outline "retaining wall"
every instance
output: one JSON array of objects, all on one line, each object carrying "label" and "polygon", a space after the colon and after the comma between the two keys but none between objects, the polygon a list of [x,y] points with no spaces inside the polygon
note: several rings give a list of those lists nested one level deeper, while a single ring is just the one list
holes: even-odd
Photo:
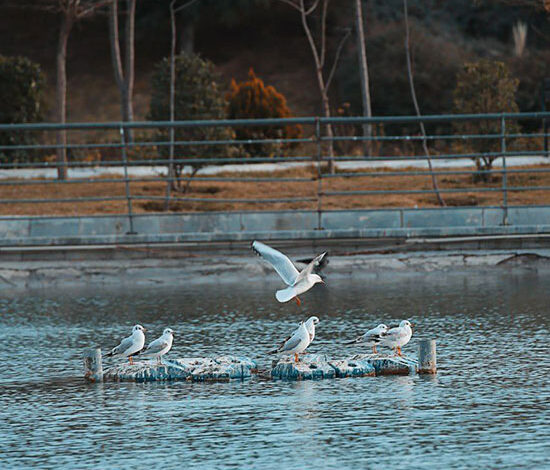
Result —
[{"label": "retaining wall", "polygon": [[259,238],[264,240],[277,239],[327,239],[336,238],[419,237],[428,236],[437,237],[471,235],[516,234],[533,234],[550,233],[550,206],[534,207],[517,207],[505,209],[497,207],[467,208],[346,210],[324,211],[319,214],[315,211],[221,212],[170,214],[138,214],[133,217],[134,233],[130,233],[130,221],[128,216],[47,217],[0,217],[0,246],[157,243],[193,241],[235,241]]}]

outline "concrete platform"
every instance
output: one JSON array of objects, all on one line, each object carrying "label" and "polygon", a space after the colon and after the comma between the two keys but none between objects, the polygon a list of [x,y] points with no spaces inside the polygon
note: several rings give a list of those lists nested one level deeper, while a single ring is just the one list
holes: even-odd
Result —
[{"label": "concrete platform", "polygon": [[129,381],[138,382],[161,381],[173,381],[184,380],[200,382],[205,381],[220,381],[241,380],[251,377],[252,372],[257,369],[256,363],[251,359],[240,356],[223,356],[215,358],[183,358],[170,360],[166,359],[160,365],[150,361],[136,362],[132,365],[128,363],[117,364],[104,370],[103,381]]},{"label": "concrete platform", "polygon": [[409,375],[417,372],[418,362],[415,358],[368,354],[360,354],[344,359],[331,360],[326,355],[318,354],[301,356],[300,362],[295,363],[293,357],[283,357],[278,360],[274,361],[271,372],[271,377],[275,379],[294,380],[329,379],[335,378],[392,375]]}]

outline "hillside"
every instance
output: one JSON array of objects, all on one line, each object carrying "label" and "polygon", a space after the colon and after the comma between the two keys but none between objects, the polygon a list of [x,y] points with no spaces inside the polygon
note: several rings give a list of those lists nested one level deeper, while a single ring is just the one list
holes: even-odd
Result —
[{"label": "hillside", "polygon": [[[452,94],[456,81],[456,73],[465,61],[486,57],[505,61],[520,80],[518,101],[521,111],[540,109],[539,88],[541,80],[550,74],[550,53],[545,49],[550,32],[545,11],[495,1],[477,2],[466,1],[446,2],[433,1],[410,1],[413,57],[418,94],[423,113],[447,113],[452,111]],[[310,50],[296,12],[278,1],[238,0],[238,7],[222,16],[209,0],[204,0],[204,8],[187,19],[193,23],[195,51],[214,62],[222,77],[222,86],[228,86],[231,78],[244,79],[250,67],[269,84],[273,85],[286,96],[292,110],[298,115],[313,115],[319,112],[319,99]],[[77,24],[70,38],[68,61],[68,121],[103,121],[119,119],[119,97],[112,73],[106,14],[102,14]],[[402,3],[397,0],[367,2],[367,46],[374,113],[387,115],[412,113],[405,68],[403,41]],[[0,4],[0,55],[24,55],[41,64],[48,78],[47,102],[49,106],[48,120],[52,120],[55,54],[59,19],[54,14],[27,8],[8,8],[5,1]],[[169,52],[169,28],[167,6],[151,2],[139,2],[136,24],[136,58],[135,117],[139,120],[145,119],[149,105],[151,72],[155,63]],[[346,44],[331,93],[332,106],[336,109],[347,101],[353,114],[360,112],[360,98],[355,45],[353,35]],[[333,1],[329,16],[329,52],[334,49],[343,28],[354,25],[350,1]],[[521,57],[515,56],[511,29],[520,19],[528,25],[527,47]],[[184,11],[179,27],[181,32],[186,26]]]}]

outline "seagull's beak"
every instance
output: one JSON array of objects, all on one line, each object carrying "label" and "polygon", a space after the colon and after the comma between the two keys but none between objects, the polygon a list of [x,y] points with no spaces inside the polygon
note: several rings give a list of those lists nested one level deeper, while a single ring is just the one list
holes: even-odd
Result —
[{"label": "seagull's beak", "polygon": [[146,332],[147,331],[146,328],[143,328],[143,331]]}]

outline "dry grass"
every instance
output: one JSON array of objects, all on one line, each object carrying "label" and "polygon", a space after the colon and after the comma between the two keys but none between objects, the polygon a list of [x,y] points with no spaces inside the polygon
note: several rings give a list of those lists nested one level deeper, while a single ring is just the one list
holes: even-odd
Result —
[{"label": "dry grass", "polygon": [[[264,209],[317,209],[317,201],[301,201],[266,204],[260,199],[283,198],[316,197],[317,181],[305,182],[223,182],[207,181],[192,181],[188,195],[173,193],[176,197],[186,197],[216,199],[255,199],[258,203],[196,202],[192,201],[172,202],[169,210],[180,212],[252,210]],[[74,184],[44,183],[34,179],[37,184],[21,186],[0,185],[0,200],[13,199],[38,199],[100,197],[122,197],[126,194],[124,184],[106,182],[107,177],[92,179],[93,184],[78,183]],[[374,170],[377,176],[363,177],[345,177],[322,179],[322,191],[432,189],[430,176],[398,175],[387,175],[388,170]],[[58,203],[0,203],[0,215],[80,215],[126,213],[126,201],[114,201]],[[375,195],[325,196],[322,200],[322,208],[329,209],[404,207],[438,207],[434,194],[373,194]],[[449,206],[485,206],[502,204],[502,192],[478,192],[471,191],[463,193],[448,193],[443,195]],[[471,175],[444,175],[438,177],[440,188],[500,188],[502,184],[500,176],[495,176],[491,182],[486,183],[474,182]],[[510,205],[533,204],[550,204],[550,191],[533,190],[509,192],[508,199]],[[508,175],[508,186],[550,186],[550,173],[528,173]],[[131,182],[130,189],[133,196],[164,197],[166,188],[164,181]],[[315,178],[316,169],[311,167],[262,174],[234,173],[219,176],[240,176],[244,177],[267,176]],[[132,205],[136,213],[163,212],[164,201],[136,200]],[[550,172],[550,165],[540,165],[521,168],[547,168]]]}]

